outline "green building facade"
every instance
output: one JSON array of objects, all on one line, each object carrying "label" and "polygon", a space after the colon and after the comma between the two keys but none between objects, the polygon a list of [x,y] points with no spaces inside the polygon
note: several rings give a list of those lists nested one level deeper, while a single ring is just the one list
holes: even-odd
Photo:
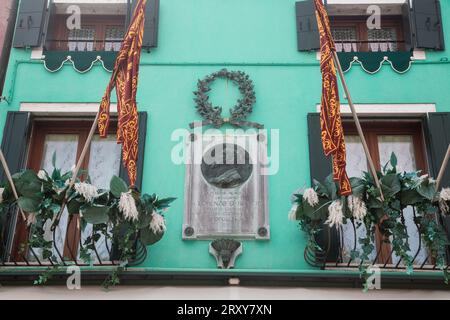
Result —
[{"label": "green building facade", "polygon": [[[299,43],[314,36],[313,32],[299,30],[303,6],[296,7],[296,0],[160,0],[159,14],[154,22],[151,48],[143,48],[137,99],[139,111],[147,114],[143,156],[142,192],[178,198],[166,215],[167,231],[161,241],[148,248],[148,257],[135,270],[173,275],[191,273],[218,274],[295,275],[300,276],[357,275],[359,271],[335,270],[322,270],[307,263],[304,254],[307,238],[297,223],[288,220],[293,191],[310,186],[315,171],[321,176],[321,160],[311,153],[318,147],[310,145],[321,138],[314,135],[312,124],[317,118],[321,97],[321,74],[317,51],[312,42],[305,45],[312,50],[299,51]],[[278,161],[276,173],[268,176],[269,240],[243,240],[243,253],[238,257],[233,270],[220,270],[209,250],[210,240],[183,240],[183,230],[186,165],[172,162],[172,151],[182,141],[172,133],[180,128],[189,131],[189,123],[202,120],[196,111],[193,92],[197,90],[197,81],[223,68],[247,73],[254,84],[256,99],[253,111],[247,120],[264,125],[269,133],[269,155],[274,162]],[[403,1],[372,1],[381,8],[381,21],[399,19],[404,40],[393,37],[396,48],[378,39],[379,51],[369,48],[354,51],[354,43],[366,45],[363,38],[347,40],[339,37],[341,56],[351,94],[364,123],[389,122],[391,127],[404,122],[420,123],[424,147],[423,161],[430,175],[436,176],[450,137],[450,99],[448,81],[450,74],[449,52],[442,45],[450,43],[450,3],[446,1],[422,1],[428,4],[439,5],[441,10],[433,9],[430,15],[439,14],[443,37],[430,45],[438,50],[428,48],[419,37],[419,18],[409,25],[416,31],[411,43],[406,39],[415,32],[405,30],[401,9]],[[80,118],[92,120],[110,77],[114,53],[89,50],[89,44],[78,46],[87,38],[72,38],[74,52],[63,42],[63,50],[49,46],[50,31],[44,32],[47,22],[51,31],[53,14],[43,14],[42,35],[35,46],[15,43],[11,53],[0,108],[0,130],[6,147],[5,137],[15,135],[7,130],[17,129],[11,121],[13,112],[27,113],[29,129],[21,130],[29,144],[33,124],[37,121],[74,121]],[[223,117],[241,95],[231,81],[219,80],[212,85],[210,98],[214,105],[223,106]],[[327,1],[330,13],[342,11],[334,21],[341,21],[350,34],[356,29],[347,23],[362,16],[367,18],[367,4],[356,5]],[[390,274],[401,278],[420,277],[443,278],[440,272],[419,273],[409,276],[401,270]],[[26,146],[26,154],[16,156],[24,162],[10,167],[24,169],[29,161],[31,146]],[[443,126],[438,140],[430,134],[437,125]],[[100,2],[95,5],[113,8],[118,5]],[[342,105],[349,104],[340,87]],[[123,13],[126,20],[126,1],[120,2]],[[450,186],[448,172],[442,185]],[[343,117],[351,123],[350,114],[346,110]],[[24,146],[9,146],[7,152]],[[270,134],[271,130],[278,130],[279,136]],[[64,6],[63,2],[55,1],[57,6]],[[359,54],[359,61],[350,61]],[[20,268],[14,266],[14,272],[20,272]]]}]

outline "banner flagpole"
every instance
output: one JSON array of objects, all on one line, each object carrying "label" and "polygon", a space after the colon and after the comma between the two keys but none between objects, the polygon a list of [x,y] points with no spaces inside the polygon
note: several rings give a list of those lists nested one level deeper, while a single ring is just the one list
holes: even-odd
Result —
[{"label": "banner flagpole", "polygon": [[333,58],[339,74],[341,81],[343,87],[347,98],[358,133],[362,143],[365,154],[369,164],[369,167],[375,183],[380,192],[380,196],[383,202],[384,200],[384,196],[382,190],[380,181],[378,177],[377,172],[366,141],[354,104],[349,90],[339,58],[336,51],[332,50]]},{"label": "banner flagpole", "polygon": [[[12,176],[5,158],[3,153],[1,149],[0,150],[0,160],[2,164],[6,176],[13,192],[13,194],[17,202],[19,199],[18,194],[12,178]],[[23,220],[26,221],[27,219],[25,214],[22,209],[18,206],[20,212]]]},{"label": "banner flagpole", "polygon": [[80,170],[90,146],[98,126],[100,137],[106,137],[110,117],[109,113],[111,97],[111,93],[115,87],[117,94],[118,122],[117,142],[122,144],[122,156],[124,164],[127,170],[130,181],[130,185],[134,186],[136,179],[136,170],[138,142],[138,117],[136,101],[138,74],[144,29],[145,17],[145,8],[147,0],[139,0],[134,12],[117,57],[112,75],[88,136],[72,176],[59,212],[54,221],[51,227],[52,231],[56,228],[67,204],[69,192],[75,184]]},{"label": "banner flagpole", "polygon": [[[337,69],[357,128],[358,134],[361,140],[366,157],[369,164],[369,168],[374,180],[376,186],[379,190],[381,200],[384,201],[384,196],[382,191],[381,184],[362,129],[344,74],[339,58],[337,54],[334,39],[331,30],[328,14],[326,7],[327,1],[325,0],[325,7],[322,0],[314,0],[317,20],[320,38],[321,65],[322,77],[323,81],[322,88],[322,102],[321,117],[324,111],[323,119],[321,123],[322,127],[322,140],[326,139],[327,145],[338,145],[334,149],[330,147],[324,148],[326,154],[333,153],[333,173],[340,181],[340,187],[346,187],[349,182],[346,172],[345,149],[341,147],[346,142],[340,120],[336,128],[335,120],[329,118],[337,116],[341,117],[340,112],[340,106],[336,75],[336,69]],[[351,188],[347,188],[346,193],[351,192]],[[324,97],[328,102],[324,104]]]}]

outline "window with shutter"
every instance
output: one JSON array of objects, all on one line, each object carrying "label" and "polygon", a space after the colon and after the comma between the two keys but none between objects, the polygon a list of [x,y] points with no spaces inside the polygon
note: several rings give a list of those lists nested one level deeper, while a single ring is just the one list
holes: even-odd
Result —
[{"label": "window with shutter", "polygon": [[[43,169],[50,173],[53,171],[53,155],[56,155],[56,167],[65,172],[69,171],[76,162],[80,155],[92,124],[91,121],[68,120],[62,121],[41,121],[37,118],[32,122],[29,113],[10,113],[5,128],[3,144],[3,149],[8,160],[11,164],[10,170],[14,173],[26,167],[36,171]],[[109,184],[113,174],[126,178],[126,171],[123,167],[121,159],[121,146],[117,144],[114,132],[116,127],[113,122],[110,127],[111,136],[102,140],[97,134],[94,138],[84,162],[83,167],[89,175],[90,182],[100,188],[109,188]],[[54,255],[58,257],[57,249],[65,257],[73,260],[77,257],[80,240],[87,239],[92,228],[88,226],[81,233],[78,227],[78,218],[68,214],[67,208],[61,219],[61,223],[55,233],[55,240]],[[20,251],[22,244],[26,242],[28,235],[26,223],[20,219],[10,219],[9,224],[2,223],[3,228],[2,237],[2,253],[6,254],[11,261],[34,261],[38,259],[43,260],[40,252],[24,253]],[[140,130],[138,170],[139,174],[136,186],[141,189],[146,131],[147,114],[142,111],[139,115],[139,124]],[[111,247],[111,243],[107,244],[105,239],[100,239],[97,246],[97,250],[101,259],[108,260],[108,251],[106,245]],[[47,227],[48,236],[52,237],[52,231]],[[27,153],[28,159],[24,161]],[[99,258],[94,256],[94,260]]]},{"label": "window with shutter", "polygon": [[72,52],[113,51],[118,51],[125,32],[125,25],[127,17],[127,3],[117,3],[106,6],[105,5],[80,3],[79,5],[82,14],[81,27],[68,28],[67,20],[69,17],[66,11],[68,7],[68,3],[55,3],[53,7],[49,23],[51,26],[45,42],[45,47],[46,51],[68,51]]},{"label": "window with shutter", "polygon": [[[371,3],[367,3],[367,6],[356,7],[350,4],[330,4],[326,5],[337,46],[338,52],[386,52],[409,51],[415,48],[420,48],[440,50],[445,50],[440,5],[440,0],[413,0],[397,4],[381,4],[374,2],[381,10],[381,28],[370,29],[367,25],[368,14],[366,10]],[[319,50],[319,38],[313,0],[306,0],[296,3],[298,46],[299,51]]]},{"label": "window with shutter", "polygon": [[[373,159],[378,171],[389,162],[392,151],[396,154],[398,161],[397,170],[410,172],[421,170],[424,174],[428,173],[428,167],[425,147],[423,143],[423,130],[421,122],[399,121],[395,123],[374,120],[370,121],[366,119],[362,124],[363,129]],[[353,121],[344,121],[344,127],[347,152],[347,171],[350,177],[361,177],[364,171],[368,171],[367,160]],[[414,223],[415,212],[413,207],[408,207],[403,212],[406,228],[409,236],[410,254],[416,257],[416,263],[420,264],[428,260],[428,253],[421,242],[420,235]],[[356,248],[360,248],[360,244],[354,241],[355,231],[360,238],[365,238],[366,231],[364,225],[355,225],[355,230],[352,224],[347,224],[342,227],[342,246],[343,250],[341,256],[343,262],[351,261],[351,252]],[[391,247],[384,243],[382,236],[378,233],[374,245],[375,249],[370,256],[373,262],[377,257],[377,262],[382,264],[387,263],[401,264],[400,258],[391,252]],[[354,259],[354,263],[361,262]]]},{"label": "window with shutter", "polygon": [[369,29],[366,22],[367,18],[359,16],[349,17],[338,17],[334,16],[330,18],[333,36],[336,44],[336,48],[338,52],[391,52],[402,51],[405,49],[404,42],[404,34],[402,24],[402,17],[398,16],[382,17],[382,26],[378,29]]},{"label": "window with shutter", "polygon": [[[68,5],[67,3],[54,3],[49,23],[50,25],[49,34],[46,39],[45,49],[49,51],[105,51],[109,52],[119,51],[120,45],[135,8],[137,1],[129,1],[130,7],[125,2],[111,4],[107,6],[99,4],[87,4],[80,1],[79,6],[81,10],[83,17],[81,21],[81,29],[68,30],[67,25],[67,20],[68,16],[66,12]],[[156,48],[158,43],[159,17],[159,0],[148,0],[146,7],[146,16],[144,29],[143,48]]]},{"label": "window with shutter", "polygon": [[[450,142],[450,113],[429,113],[427,121],[419,119],[390,122],[374,119],[362,118],[362,125],[372,157],[379,171],[389,161],[391,153],[395,153],[398,159],[398,170],[413,171],[418,170],[436,177]],[[364,236],[365,232],[364,225],[343,225],[342,230],[330,229],[325,224],[322,231],[316,237],[318,244],[324,249],[328,250],[327,262],[348,262],[359,263],[351,258],[351,252],[361,244],[354,242],[355,234]],[[310,162],[311,180],[323,181],[331,172],[331,162],[323,154],[320,131],[320,114],[308,114]],[[367,160],[353,121],[343,119],[347,152],[347,170],[350,177],[360,177],[363,171],[367,171]],[[414,222],[415,210],[412,206],[403,211],[406,227],[410,240],[410,248],[412,255],[416,257],[415,264],[429,263],[429,252],[425,250],[420,235]],[[374,243],[375,249],[370,256],[375,261],[379,263],[402,263],[399,257],[392,253],[392,248],[384,242],[382,236],[378,233]],[[443,187],[450,186],[450,168],[447,169],[443,182]],[[450,218],[446,218],[441,222],[450,227]]]}]

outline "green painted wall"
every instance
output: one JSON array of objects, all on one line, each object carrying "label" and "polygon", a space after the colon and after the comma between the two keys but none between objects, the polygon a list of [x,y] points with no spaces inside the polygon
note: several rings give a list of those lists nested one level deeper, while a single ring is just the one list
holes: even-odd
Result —
[{"label": "green painted wall", "polygon": [[[247,72],[254,81],[258,100],[250,120],[265,124],[268,129],[280,129],[280,168],[278,174],[269,177],[269,192],[271,240],[266,242],[245,241],[243,254],[237,261],[238,269],[283,270],[299,270],[311,268],[302,260],[305,240],[296,223],[286,220],[290,206],[290,196],[295,189],[310,184],[306,114],[315,111],[321,95],[321,80],[316,53],[297,53],[295,14],[295,0],[161,0],[159,47],[149,54],[143,52],[138,98],[140,110],[149,112],[143,192],[156,192],[164,196],[175,196],[179,199],[167,215],[168,231],[163,240],[152,248],[146,266],[157,268],[215,269],[215,260],[208,254],[208,241],[182,241],[181,234],[183,219],[184,166],[177,166],[171,163],[171,149],[177,143],[170,140],[173,130],[188,127],[189,123],[200,118],[195,111],[192,92],[196,89],[197,80],[223,67]],[[399,75],[387,65],[376,75],[368,75],[358,65],[346,74],[355,103],[435,103],[439,111],[450,111],[449,79],[450,64],[442,60],[450,56],[446,52],[427,52],[427,61],[415,63],[408,73]],[[47,72],[41,63],[16,63],[16,61],[29,61],[30,51],[12,50],[4,94],[14,91],[10,104],[3,102],[0,106],[0,131],[2,133],[7,110],[18,110],[21,102],[99,102],[110,75],[99,66],[85,74],[78,74],[69,64],[57,73]],[[238,89],[220,82],[215,85],[212,101],[223,104],[225,110],[234,103]],[[450,2],[441,0],[447,46],[450,46]]]}]

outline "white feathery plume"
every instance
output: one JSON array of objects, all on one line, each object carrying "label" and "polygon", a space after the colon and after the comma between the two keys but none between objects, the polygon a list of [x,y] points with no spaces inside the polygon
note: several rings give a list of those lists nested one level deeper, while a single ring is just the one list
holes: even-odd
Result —
[{"label": "white feathery plume", "polygon": [[39,179],[46,181],[48,180],[48,178],[46,172],[44,170],[40,170],[37,175]]},{"label": "white feathery plume", "polygon": [[288,215],[288,219],[291,221],[295,221],[296,219],[296,214],[298,207],[298,205],[296,204],[294,204],[291,209]]},{"label": "white feathery plume", "polygon": [[36,223],[36,213],[29,213],[27,217],[27,227],[28,227]]},{"label": "white feathery plume", "polygon": [[72,173],[72,175],[75,175],[76,165],[73,165],[70,170]]},{"label": "white feathery plume", "polygon": [[361,197],[351,195],[347,198],[348,202],[348,207],[349,209],[352,213],[354,218],[358,220],[363,220],[367,213],[367,209],[364,200],[363,202]]},{"label": "white feathery plume", "polygon": [[342,204],[340,200],[336,200],[332,202],[328,208],[329,214],[327,221],[325,223],[332,227],[336,225],[338,227],[342,225],[344,217],[343,208]]},{"label": "white feathery plume", "polygon": [[132,221],[138,220],[139,213],[138,212],[134,198],[133,198],[131,190],[130,191],[121,193],[121,196],[119,202],[119,209],[127,220],[134,220]]},{"label": "white feathery plume", "polygon": [[442,212],[444,213],[448,213],[449,211],[449,206],[446,201],[450,201],[450,188],[443,188],[440,193],[439,196],[439,206]]},{"label": "white feathery plume", "polygon": [[0,188],[0,203],[4,202],[3,201],[3,195],[5,188]]},{"label": "white feathery plume", "polygon": [[152,219],[150,225],[150,229],[156,234],[161,234],[165,232],[166,230],[166,226],[164,217],[155,211],[152,214]]},{"label": "white feathery plume", "polygon": [[450,201],[450,188],[443,188],[440,193],[440,200],[445,201]]},{"label": "white feathery plume", "polygon": [[88,202],[92,202],[94,199],[99,197],[98,191],[96,187],[88,183],[82,182],[78,182],[80,183],[75,183],[74,187],[77,193],[78,193],[84,197]]},{"label": "white feathery plume", "polygon": [[308,202],[308,203],[311,207],[315,207],[319,202],[319,200],[318,196],[316,192],[313,188],[309,188],[305,190],[303,194],[303,199]]}]

